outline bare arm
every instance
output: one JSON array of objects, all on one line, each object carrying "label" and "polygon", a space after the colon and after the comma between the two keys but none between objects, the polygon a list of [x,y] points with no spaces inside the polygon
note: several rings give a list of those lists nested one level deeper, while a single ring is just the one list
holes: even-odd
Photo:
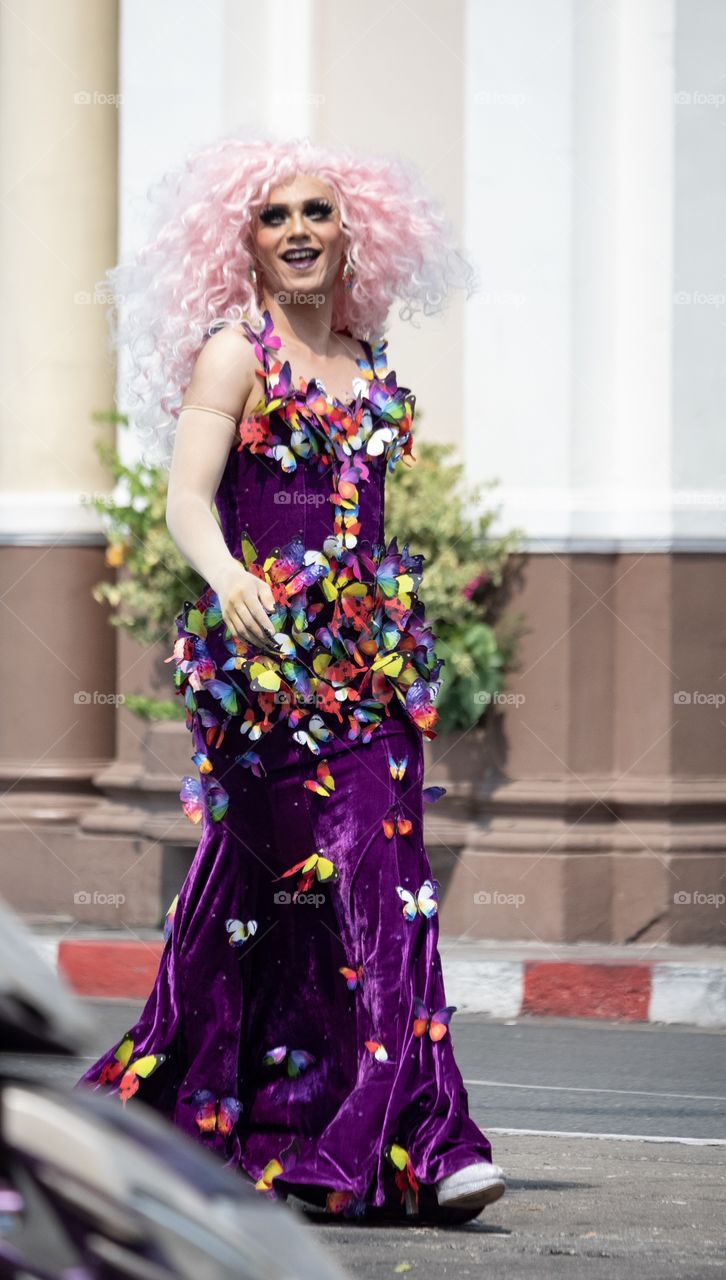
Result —
[{"label": "bare arm", "polygon": [[[274,598],[268,585],[248,572],[229,550],[211,508],[235,435],[235,423],[239,421],[254,384],[255,357],[253,349],[243,336],[225,328],[208,340],[198,356],[183,403],[207,408],[189,408],[180,413],[169,474],[166,513],[167,528],[181,553],[218,595],[224,620],[234,633],[264,648],[270,648],[270,637],[276,633],[265,611],[274,609]],[[222,412],[230,415],[233,420],[220,416]]]}]

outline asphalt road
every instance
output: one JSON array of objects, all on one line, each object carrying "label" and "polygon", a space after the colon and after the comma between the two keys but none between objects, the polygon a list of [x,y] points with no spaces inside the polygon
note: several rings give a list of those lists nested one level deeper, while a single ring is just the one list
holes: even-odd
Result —
[{"label": "asphalt road", "polygon": [[[476,1015],[459,1015],[453,1028],[457,1058],[468,1090],[471,1114],[493,1142],[494,1157],[508,1175],[508,1193],[473,1222],[451,1230],[405,1226],[360,1226],[290,1203],[354,1276],[370,1280],[403,1274],[414,1277],[530,1277],[535,1280],[564,1276],[631,1280],[636,1267],[639,1280],[695,1280],[726,1275],[726,1032],[549,1019],[495,1022]],[[85,1059],[12,1060],[14,1066],[67,1086],[136,1020],[138,1005],[90,1001],[96,1023],[95,1037]]]}]

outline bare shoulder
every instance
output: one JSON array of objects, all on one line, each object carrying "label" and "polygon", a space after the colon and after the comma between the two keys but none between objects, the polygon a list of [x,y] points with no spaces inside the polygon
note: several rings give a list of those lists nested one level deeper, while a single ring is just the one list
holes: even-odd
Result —
[{"label": "bare shoulder", "polygon": [[238,420],[254,386],[257,361],[253,347],[241,329],[232,325],[226,325],[205,341],[196,359],[191,378],[184,395],[185,402],[209,406],[231,414]]}]

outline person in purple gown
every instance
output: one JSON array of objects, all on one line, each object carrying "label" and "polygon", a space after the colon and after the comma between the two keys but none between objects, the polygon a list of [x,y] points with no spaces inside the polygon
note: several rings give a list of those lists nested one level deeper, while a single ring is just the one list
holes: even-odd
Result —
[{"label": "person in purple gown", "polygon": [[108,273],[124,303],[114,338],[127,351],[137,430],[166,447],[169,466],[167,525],[177,547],[205,581],[204,591],[179,612],[170,663],[177,695],[183,700],[196,771],[181,780],[180,804],[202,831],[194,860],[166,916],[164,953],[141,1018],[76,1082],[155,1106],[273,1199],[293,1195],[342,1215],[464,1221],[501,1196],[506,1186],[488,1140],[469,1115],[467,1094],[454,1056],[453,1007],[447,1004],[438,949],[438,891],[423,841],[423,808],[444,790],[423,786],[423,738],[434,738],[442,663],[420,597],[423,556],[384,537],[385,479],[397,466],[413,464],[414,393],[398,383],[381,331],[395,302],[405,319],[442,310],[454,285],[472,286],[473,274],[440,207],[410,164],[311,144],[227,139],[198,153],[155,190],[161,206],[153,238],[132,263]]}]

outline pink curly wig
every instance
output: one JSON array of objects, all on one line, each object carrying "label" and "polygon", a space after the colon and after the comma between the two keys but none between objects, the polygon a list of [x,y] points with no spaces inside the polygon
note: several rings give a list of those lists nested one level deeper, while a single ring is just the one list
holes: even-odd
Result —
[{"label": "pink curly wig", "polygon": [[257,130],[254,137],[231,136],[197,151],[150,189],[147,197],[156,207],[150,240],[131,261],[108,270],[99,285],[113,294],[110,314],[111,348],[123,353],[123,399],[140,440],[159,447],[168,463],[181,401],[199,352],[212,326],[247,318],[256,329],[262,320],[250,277],[252,234],[256,212],[268,201],[270,191],[301,173],[313,174],[333,190],[348,237],[348,255],[354,270],[352,288],[335,287],[332,328],[349,328],[352,334],[372,341],[381,336],[392,304],[400,301],[399,316],[416,324],[416,313],[435,314],[447,306],[451,285],[465,288],[468,297],[477,285],[475,269],[457,249],[455,234],[440,204],[425,187],[415,166],[404,160],[320,146],[305,138],[282,142],[262,138]]}]

